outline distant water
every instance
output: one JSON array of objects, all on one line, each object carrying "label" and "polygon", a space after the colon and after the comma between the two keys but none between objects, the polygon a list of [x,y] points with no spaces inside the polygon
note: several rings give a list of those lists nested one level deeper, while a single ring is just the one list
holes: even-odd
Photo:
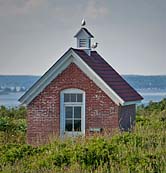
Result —
[{"label": "distant water", "polygon": [[14,93],[11,92],[7,94],[0,94],[0,106],[5,105],[3,106],[10,107],[15,107],[20,105],[18,104],[20,104],[18,100],[25,92],[12,92]]},{"label": "distant water", "polygon": [[[154,90],[150,89],[143,89],[139,90],[136,90],[144,97],[144,101],[143,99],[142,104],[145,104],[146,105],[151,101],[157,102],[163,100],[161,99],[166,98],[166,88],[165,90],[161,89],[163,90],[158,89]],[[19,106],[20,102],[19,104],[18,99],[25,93],[23,92],[16,92],[14,93],[4,94],[0,94],[0,106],[3,105],[9,107],[14,107]]]},{"label": "distant water", "polygon": [[[40,77],[41,76],[28,76],[18,75],[14,76],[6,75],[0,75],[0,106],[3,105],[10,107],[19,106],[19,104],[18,99],[25,93],[22,91],[26,90],[32,86]],[[166,75],[160,76],[151,76],[131,75],[123,75],[123,78],[134,88],[144,97],[144,100],[141,102],[146,105],[151,101],[156,102],[160,101],[164,98],[166,98]]]},{"label": "distant water", "polygon": [[147,105],[150,101],[157,102],[161,101],[162,99],[166,98],[166,89],[164,90],[163,88],[162,90],[158,89],[154,90],[154,89],[152,90],[138,90],[139,93],[143,96],[144,100],[141,102],[145,105]]}]

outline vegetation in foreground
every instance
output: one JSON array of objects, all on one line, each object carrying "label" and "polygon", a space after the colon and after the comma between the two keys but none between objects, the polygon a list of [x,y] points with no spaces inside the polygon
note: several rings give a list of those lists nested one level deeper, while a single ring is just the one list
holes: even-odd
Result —
[{"label": "vegetation in foreground", "polygon": [[26,118],[26,109],[21,107],[17,109],[8,109],[4,107],[1,107],[0,112],[0,172],[7,173],[30,173],[45,172],[52,173],[56,172],[61,173],[61,172],[74,173],[88,173],[92,172],[101,173],[105,173],[109,172],[114,173],[166,173],[166,99],[165,99],[158,103],[151,103],[146,107],[140,106],[137,111],[136,128],[131,132],[127,132],[119,133],[110,138],[109,136],[93,136],[95,137],[69,139],[65,140],[56,139],[49,144],[43,146],[35,147],[30,146],[25,143],[26,123],[25,116]]}]

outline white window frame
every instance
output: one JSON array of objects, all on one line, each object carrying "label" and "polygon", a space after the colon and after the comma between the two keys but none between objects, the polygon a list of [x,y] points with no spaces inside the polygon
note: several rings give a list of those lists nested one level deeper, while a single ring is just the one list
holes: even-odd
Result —
[{"label": "white window frame", "polygon": [[[64,110],[65,106],[70,105],[77,106],[81,106],[82,108],[81,126],[81,132],[75,132],[78,133],[81,135],[85,135],[85,92],[82,90],[75,88],[69,88],[71,89],[66,89],[61,91],[60,96],[60,135],[62,138],[65,134],[65,111],[64,113],[65,109]],[[75,94],[82,94],[82,103],[80,102],[64,102],[64,94],[72,94],[70,93]]]}]

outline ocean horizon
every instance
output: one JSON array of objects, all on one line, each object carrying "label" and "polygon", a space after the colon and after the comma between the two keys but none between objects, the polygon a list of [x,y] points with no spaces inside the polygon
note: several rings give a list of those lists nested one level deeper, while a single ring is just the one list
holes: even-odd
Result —
[{"label": "ocean horizon", "polygon": [[[160,93],[160,91],[153,90],[149,91],[145,90],[137,90],[139,94],[141,94],[143,98],[144,98],[140,104],[144,104],[145,106],[149,104],[148,103],[152,101],[153,102],[158,102],[165,98],[166,98],[166,89],[164,92],[163,89]],[[16,107],[20,106],[20,102],[17,100],[26,92],[15,92],[11,93],[5,94],[0,94],[0,106],[12,107]]]},{"label": "ocean horizon", "polygon": [[[1,75],[0,76],[0,106],[13,107],[21,106],[18,100],[40,77],[41,76],[29,76],[23,75],[19,76]],[[162,99],[166,98],[166,76],[151,76],[131,75],[123,75],[124,79],[144,98],[140,104],[148,105],[149,101],[158,102],[162,100]]]}]

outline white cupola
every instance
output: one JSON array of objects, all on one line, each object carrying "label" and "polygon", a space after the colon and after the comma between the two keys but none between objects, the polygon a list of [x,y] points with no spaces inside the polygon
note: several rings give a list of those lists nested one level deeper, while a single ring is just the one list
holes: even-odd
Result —
[{"label": "white cupola", "polygon": [[94,38],[92,34],[84,27],[85,25],[85,20],[83,20],[82,23],[82,27],[77,33],[74,37],[77,39],[77,48],[80,49],[84,50],[90,57],[91,47],[91,38]]}]

